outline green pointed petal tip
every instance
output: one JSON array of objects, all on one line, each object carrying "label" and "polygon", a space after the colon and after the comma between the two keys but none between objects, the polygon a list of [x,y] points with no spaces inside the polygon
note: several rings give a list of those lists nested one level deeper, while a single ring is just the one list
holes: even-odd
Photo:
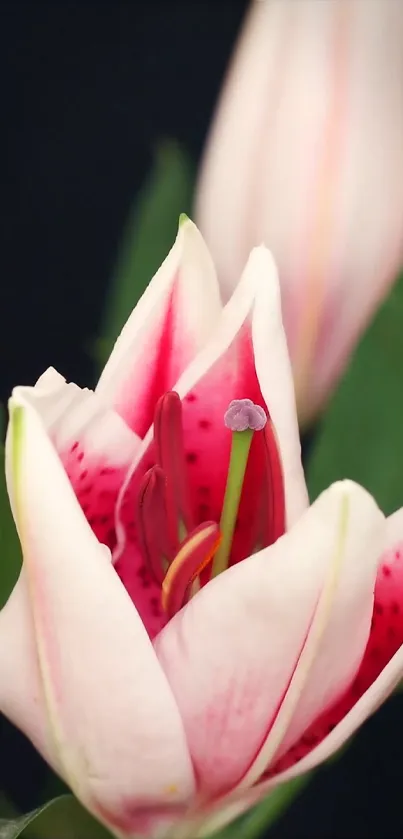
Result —
[{"label": "green pointed petal tip", "polygon": [[186,213],[181,213],[179,217],[179,228],[181,228],[186,222],[190,221],[190,220]]},{"label": "green pointed petal tip", "polygon": [[24,423],[24,408],[20,405],[16,404],[11,398],[9,401],[9,411],[11,434],[11,466],[15,490],[15,495],[18,509],[18,495],[19,497],[18,487],[21,459],[23,439]]}]

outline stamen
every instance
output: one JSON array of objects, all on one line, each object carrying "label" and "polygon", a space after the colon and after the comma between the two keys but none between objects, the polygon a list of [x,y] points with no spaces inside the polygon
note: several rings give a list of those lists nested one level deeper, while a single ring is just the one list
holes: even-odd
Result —
[{"label": "stamen", "polygon": [[248,399],[231,401],[224,418],[225,425],[233,432],[229,467],[220,525],[222,536],[221,544],[215,556],[212,569],[212,576],[216,576],[227,568],[241,495],[250,448],[254,431],[263,429],[268,419],[263,409]]},{"label": "stamen", "polygon": [[166,479],[162,469],[157,464],[145,474],[140,486],[138,496],[137,519],[139,540],[143,555],[151,572],[158,583],[162,584],[168,566],[174,554],[169,536],[166,503]]},{"label": "stamen", "polygon": [[175,392],[168,392],[161,397],[157,404],[154,421],[154,438],[156,450],[156,458],[166,476],[166,497],[169,532],[172,543],[178,545],[192,528],[192,521],[189,500],[189,494],[186,479],[186,465],[183,441],[182,414],[182,405],[179,395]]},{"label": "stamen", "polygon": [[162,584],[162,605],[169,619],[180,610],[186,601],[187,595],[197,577],[212,559],[221,541],[221,536],[218,526],[215,522],[205,522],[194,529],[192,533],[183,541],[177,554],[170,565]]}]

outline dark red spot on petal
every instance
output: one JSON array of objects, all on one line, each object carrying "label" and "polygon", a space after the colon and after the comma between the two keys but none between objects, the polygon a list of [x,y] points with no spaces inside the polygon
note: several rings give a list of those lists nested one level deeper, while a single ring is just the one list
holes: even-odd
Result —
[{"label": "dark red spot on petal", "polygon": [[201,523],[209,518],[210,510],[210,509],[209,505],[203,503],[198,506],[198,518],[200,523]]},{"label": "dark red spot on petal", "polygon": [[196,401],[197,399],[196,395],[194,393],[190,392],[184,397],[187,402],[192,403]]},{"label": "dark red spot on petal", "polygon": [[189,464],[193,464],[197,462],[198,458],[197,454],[194,452],[188,452],[186,455],[186,460]]},{"label": "dark red spot on petal", "polygon": [[201,419],[199,422],[199,427],[203,430],[208,430],[210,429],[212,424],[210,420],[206,419]]}]

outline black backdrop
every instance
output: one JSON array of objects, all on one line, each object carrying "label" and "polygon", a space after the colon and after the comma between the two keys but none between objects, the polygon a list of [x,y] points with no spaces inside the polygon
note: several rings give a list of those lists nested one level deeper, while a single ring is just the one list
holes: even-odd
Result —
[{"label": "black backdrop", "polygon": [[[1,119],[1,189],[0,264],[1,268],[0,399],[6,399],[13,383],[30,383],[51,363],[67,377],[84,385],[92,373],[85,347],[99,320],[106,286],[127,210],[149,167],[156,141],[162,137],[177,137],[198,161],[226,63],[247,5],[245,0],[143,0],[136,2],[15,2],[0,5]],[[302,797],[269,835],[277,839],[297,837],[373,838],[403,837],[402,779],[403,701],[396,696],[360,731],[348,753],[322,771]],[[41,764],[22,738],[3,722],[0,728],[0,785],[9,790],[24,808],[36,806]]]}]

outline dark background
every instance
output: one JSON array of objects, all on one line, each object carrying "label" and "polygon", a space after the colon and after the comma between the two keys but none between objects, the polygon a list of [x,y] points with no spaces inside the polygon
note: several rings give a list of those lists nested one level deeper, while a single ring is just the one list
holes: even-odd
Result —
[{"label": "dark background", "polygon": [[[96,333],[122,227],[134,197],[150,167],[156,142],[162,137],[174,137],[185,145],[197,164],[223,74],[247,5],[246,0],[142,0],[131,2],[32,3],[3,3],[0,7],[1,116],[2,222],[0,229],[1,290],[0,399],[4,401],[14,383],[31,383],[50,364],[79,384],[91,382],[92,366],[87,349],[89,337]],[[298,837],[374,838],[403,837],[402,700],[396,696],[361,730],[348,752],[322,772],[270,834],[274,839]],[[41,764],[21,736],[3,722],[0,728],[0,784],[25,809],[36,806],[42,777]]]}]

